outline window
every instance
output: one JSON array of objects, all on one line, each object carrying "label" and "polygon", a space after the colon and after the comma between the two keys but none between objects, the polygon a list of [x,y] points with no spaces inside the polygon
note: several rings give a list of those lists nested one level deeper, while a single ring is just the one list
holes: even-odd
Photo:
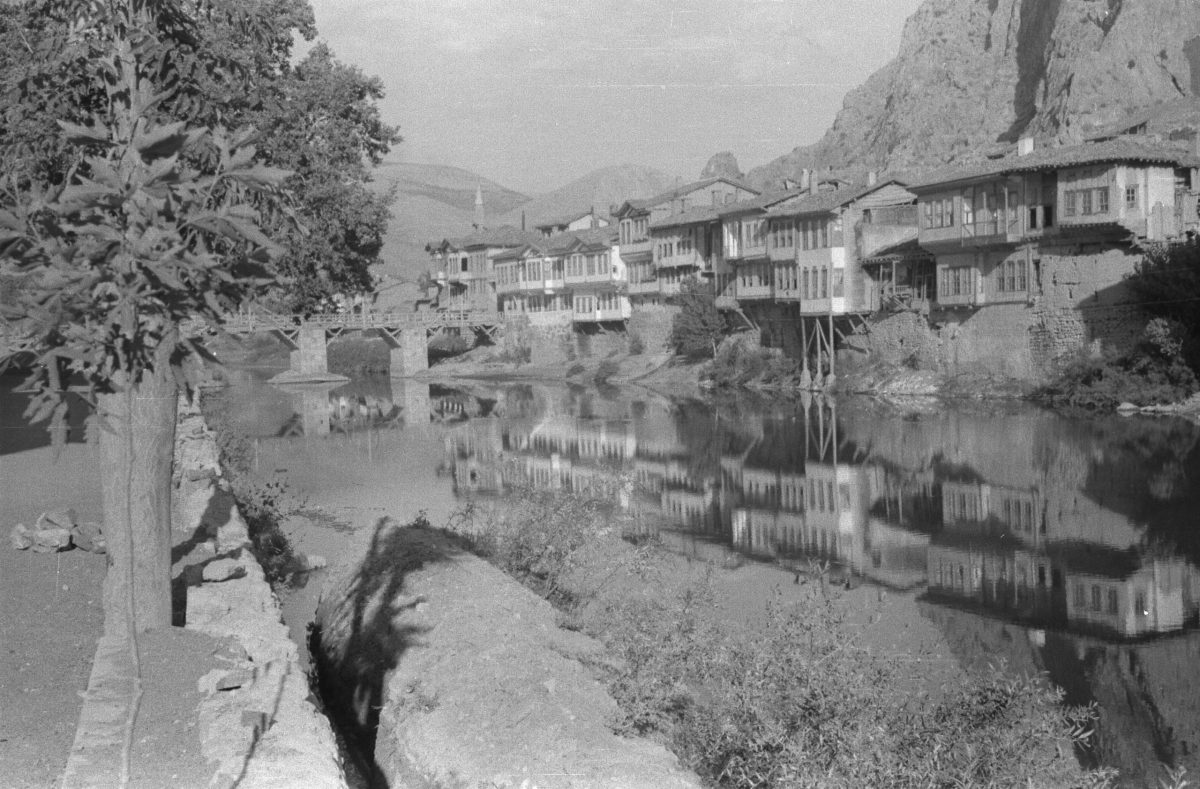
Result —
[{"label": "window", "polygon": [[973,271],[970,265],[941,268],[939,286],[939,296],[945,297],[970,296],[973,292]]},{"label": "window", "polygon": [[1027,289],[1027,282],[1025,261],[1020,260],[1004,260],[997,268],[998,291],[1008,293],[1024,293]]},{"label": "window", "polygon": [[1139,589],[1135,596],[1135,601],[1134,612],[1136,616],[1143,617],[1148,615],[1148,611],[1146,605],[1146,596],[1144,590]]},{"label": "window", "polygon": [[1083,609],[1086,605],[1086,591],[1084,585],[1081,583],[1076,583],[1073,588],[1073,607],[1077,609]]},{"label": "window", "polygon": [[1064,191],[1064,215],[1068,217],[1072,217],[1076,215],[1076,192],[1073,190]]},{"label": "window", "polygon": [[1109,615],[1116,615],[1118,612],[1118,592],[1114,589],[1107,590],[1106,611]]},{"label": "window", "polygon": [[943,198],[924,202],[924,227],[931,228],[951,227],[955,224],[954,217],[954,198]]},{"label": "window", "polygon": [[1125,204],[1128,209],[1136,209],[1138,206],[1138,197],[1139,187],[1135,184],[1127,185],[1124,191]]},{"label": "window", "polygon": [[1101,610],[1101,588],[1097,585],[1091,585],[1091,610],[1097,612]]},{"label": "window", "polygon": [[1095,196],[1095,213],[1107,214],[1109,210],[1109,190],[1106,188],[1099,188],[1094,190]]}]

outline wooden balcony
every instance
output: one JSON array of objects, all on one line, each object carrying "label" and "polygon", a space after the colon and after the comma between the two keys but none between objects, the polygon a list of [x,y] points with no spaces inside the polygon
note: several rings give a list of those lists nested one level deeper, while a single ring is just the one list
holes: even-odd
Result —
[{"label": "wooden balcony", "polygon": [[656,294],[660,292],[660,282],[657,280],[650,280],[641,282],[630,282],[628,286],[628,291],[630,295]]},{"label": "wooden balcony", "polygon": [[586,312],[573,312],[572,319],[574,323],[592,323],[621,321],[628,320],[631,315],[631,307],[626,304],[616,308],[591,310]]},{"label": "wooden balcony", "polygon": [[766,300],[773,298],[773,289],[770,283],[743,284],[739,282],[737,286],[737,297],[739,301],[760,300]]},{"label": "wooden balcony", "polygon": [[606,284],[616,285],[626,282],[625,278],[617,276],[610,271],[606,271],[593,274],[572,275],[568,273],[564,278],[565,285]]}]

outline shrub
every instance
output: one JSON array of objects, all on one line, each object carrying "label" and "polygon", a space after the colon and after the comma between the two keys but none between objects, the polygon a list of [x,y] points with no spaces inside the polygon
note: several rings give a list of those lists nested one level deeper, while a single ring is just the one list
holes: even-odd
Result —
[{"label": "shrub", "polygon": [[1196,375],[1185,361],[1182,353],[1185,341],[1180,324],[1162,318],[1149,321],[1138,347],[1123,356],[1109,350],[1097,357],[1082,355],[1073,360],[1048,384],[1040,389],[1035,396],[1053,405],[1094,409],[1112,409],[1124,402],[1140,405],[1163,404],[1182,401],[1196,391],[1198,386]]},{"label": "shrub", "polygon": [[[718,617],[709,576],[667,595],[650,597],[636,591],[593,597],[587,631],[602,640],[618,660],[610,668],[610,690],[620,709],[617,732],[651,736],[666,743],[709,784],[723,787],[938,786],[1107,787],[1112,773],[1080,771],[1071,750],[1089,740],[1094,710],[1062,708],[1062,694],[1037,677],[1012,677],[997,669],[944,688],[935,701],[886,691],[918,668],[908,661],[864,648],[847,622],[848,608],[822,584],[814,584],[807,600],[788,604],[777,591],[752,636]],[[615,510],[595,500],[546,491],[521,491],[512,509],[467,509],[452,530],[469,532],[486,557],[550,599],[577,610],[581,602],[570,579],[598,564],[605,572],[613,562],[612,550],[596,550],[594,545],[629,527]],[[642,550],[662,550],[652,541],[638,540]]]},{"label": "shrub", "polygon": [[240,511],[246,523],[251,544],[251,550],[262,567],[266,578],[273,588],[278,589],[289,586],[295,573],[303,568],[282,528],[282,520],[296,508],[289,504],[290,493],[286,483],[281,480],[274,480],[264,483],[249,483],[239,477],[233,481],[233,492]]},{"label": "shrub", "polygon": [[682,282],[680,292],[672,301],[681,308],[674,317],[669,341],[676,353],[694,361],[714,357],[717,347],[726,333],[725,321],[716,307],[711,284],[691,277]]},{"label": "shrub", "polygon": [[470,343],[459,334],[445,333],[439,333],[430,339],[428,345],[429,354],[431,358],[438,358],[462,354],[471,348]]},{"label": "shrub", "polygon": [[645,351],[645,343],[641,335],[636,332],[630,332],[628,336],[629,350],[629,355],[642,355]]},{"label": "shrub", "polygon": [[447,530],[466,539],[471,549],[560,607],[570,608],[576,601],[576,594],[569,589],[566,582],[571,573],[581,565],[581,551],[594,543],[596,531],[612,527],[617,521],[611,501],[528,488],[521,488],[513,492],[507,505],[482,507],[473,503],[461,508],[452,517]]},{"label": "shrub", "polygon": [[228,412],[229,403],[220,393],[206,394],[201,397],[201,408],[207,424],[214,435],[222,470],[229,481],[234,498],[246,524],[252,552],[263,568],[268,582],[276,589],[289,585],[295,572],[302,569],[282,528],[283,519],[298,508],[292,500],[288,486],[281,478],[264,483],[252,483],[248,479],[253,453],[249,439],[234,426]]}]

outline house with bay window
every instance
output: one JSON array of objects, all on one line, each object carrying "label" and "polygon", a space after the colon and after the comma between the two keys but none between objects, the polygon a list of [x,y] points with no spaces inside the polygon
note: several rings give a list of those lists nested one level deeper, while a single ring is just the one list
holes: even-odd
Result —
[{"label": "house with bay window", "polygon": [[[1017,155],[978,166],[940,172],[912,188],[918,196],[919,245],[936,256],[937,302],[946,307],[977,307],[1005,303],[1031,303],[1044,292],[1052,274],[1047,271],[1047,257],[1061,259],[1100,251],[1101,247],[1128,248],[1142,242],[1163,242],[1178,239],[1197,228],[1196,199],[1196,155],[1178,146],[1147,138],[1129,136],[1070,146],[1037,150],[1024,140]],[[1081,295],[1119,285],[1120,279],[1132,270],[1133,259],[1118,267],[1096,265],[1076,277]]]},{"label": "house with bay window", "polygon": [[584,325],[626,321],[631,315],[625,266],[621,259],[614,228],[600,228],[593,230],[563,233],[534,241],[523,246],[500,253],[495,260],[496,287],[501,311],[508,315],[524,315],[534,325]]},{"label": "house with bay window", "polygon": [[565,283],[572,302],[572,323],[577,326],[597,325],[628,320],[632,311],[628,290],[628,272],[622,257],[616,229],[608,227],[574,234],[578,241],[567,255],[565,269]]},{"label": "house with bay window", "polygon": [[463,238],[445,240],[427,245],[426,250],[431,257],[432,277],[439,289],[438,304],[439,309],[453,309],[494,311],[497,307],[497,294],[494,267],[496,256],[521,247],[538,238],[538,234],[509,226],[502,226],[497,228],[479,228]]},{"label": "house with bay window", "polygon": [[[694,209],[720,207],[757,195],[756,191],[732,179],[717,177],[689,183],[647,199],[626,201],[612,212],[618,224],[618,243],[628,272],[629,294],[634,303],[656,304],[662,302],[664,295],[655,258],[655,243],[667,243],[667,239],[655,240],[652,235],[669,235],[672,246],[659,248],[668,291],[678,291],[677,279],[681,271],[696,265],[685,261],[690,257],[686,243],[681,254],[678,243],[684,240],[675,231],[680,225],[662,225],[668,217],[684,214]],[[691,237],[692,250],[698,249],[698,238]],[[658,230],[652,233],[651,226],[658,226]]]},{"label": "house with bay window", "polygon": [[500,310],[507,315],[525,315],[533,326],[570,325],[572,308],[570,293],[566,287],[566,258],[579,246],[579,240],[573,235],[568,234],[547,238],[542,238],[499,254],[495,258],[496,289]]}]

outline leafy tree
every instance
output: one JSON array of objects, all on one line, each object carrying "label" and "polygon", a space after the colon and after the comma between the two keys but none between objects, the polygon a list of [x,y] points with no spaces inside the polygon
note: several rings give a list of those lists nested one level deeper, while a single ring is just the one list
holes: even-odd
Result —
[{"label": "leafy tree", "polygon": [[[170,624],[170,476],[173,451],[178,363],[190,344],[180,336],[179,323],[197,317],[213,321],[271,282],[265,265],[281,251],[262,231],[264,197],[277,201],[286,172],[256,163],[252,133],[202,127],[171,113],[187,109],[187,87],[197,74],[217,73],[217,64],[201,55],[199,23],[182,4],[171,2],[44,0],[27,9],[40,26],[27,37],[31,64],[20,78],[7,80],[16,104],[8,117],[47,133],[40,149],[31,146],[22,160],[7,154],[37,142],[10,134],[5,161],[13,162],[0,187],[0,277],[17,285],[5,298],[2,315],[38,362],[30,381],[39,388],[30,413],[34,421],[51,415],[61,425],[68,376],[82,381],[99,414],[103,507],[110,562],[104,590],[106,634],[118,636]],[[248,31],[268,21],[245,16]],[[62,113],[52,128],[45,119]]]},{"label": "leafy tree", "polygon": [[279,85],[279,97],[247,117],[271,144],[259,146],[263,162],[293,171],[285,185],[294,196],[302,229],[280,217],[273,223],[271,235],[286,248],[277,265],[290,284],[284,301],[290,309],[308,310],[332,293],[372,292],[374,285],[369,266],[377,260],[382,244],[394,192],[376,196],[364,186],[371,178],[367,163],[377,164],[399,138],[395,129],[382,122],[375,102],[383,96],[383,83],[335,60],[331,51],[323,44],[316,46],[298,65],[285,71]]},{"label": "leafy tree", "polygon": [[1182,330],[1183,346],[1179,349],[1194,371],[1200,371],[1200,240],[1193,239],[1185,243],[1152,245],[1146,251],[1144,259],[1126,281],[1130,289],[1144,308],[1152,314],[1178,323]]},{"label": "leafy tree", "polygon": [[711,283],[694,278],[682,281],[680,293],[672,301],[681,308],[673,319],[670,343],[677,353],[691,360],[697,360],[714,357],[717,346],[725,334],[725,321],[716,307]]}]

